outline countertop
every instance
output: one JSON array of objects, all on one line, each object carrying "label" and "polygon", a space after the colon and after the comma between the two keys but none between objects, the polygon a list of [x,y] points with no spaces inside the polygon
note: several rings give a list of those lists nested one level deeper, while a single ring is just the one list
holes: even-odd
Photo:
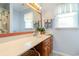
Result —
[{"label": "countertop", "polygon": [[26,51],[27,51],[35,46],[46,39],[50,37],[50,35],[38,35],[34,36],[33,34],[28,34],[30,35],[27,34],[25,35],[12,36],[10,37],[0,38],[0,56],[16,56],[20,55]]}]

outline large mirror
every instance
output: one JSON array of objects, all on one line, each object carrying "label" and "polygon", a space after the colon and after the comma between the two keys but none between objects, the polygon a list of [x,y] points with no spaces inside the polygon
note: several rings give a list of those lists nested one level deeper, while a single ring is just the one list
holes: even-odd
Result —
[{"label": "large mirror", "polygon": [[[40,23],[40,12],[36,10],[34,11],[32,7],[29,6],[29,4],[19,3],[15,3],[7,4],[4,3],[0,4],[0,34],[12,33],[19,32],[23,32],[34,31],[36,27],[41,26],[39,25]],[[32,4],[31,4],[32,6],[34,5]]]}]

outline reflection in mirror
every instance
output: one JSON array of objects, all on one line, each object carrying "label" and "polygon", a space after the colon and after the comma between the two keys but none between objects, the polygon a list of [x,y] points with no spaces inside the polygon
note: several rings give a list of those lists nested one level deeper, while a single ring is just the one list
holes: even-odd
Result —
[{"label": "reflection in mirror", "polygon": [[17,32],[23,32],[34,31],[35,28],[35,26],[36,28],[35,23],[40,19],[38,14],[35,13],[32,9],[27,6],[25,8],[24,4],[20,3],[12,3],[14,4],[10,4],[10,10],[11,8],[10,15],[11,13],[10,17],[11,15],[10,22],[10,33]]},{"label": "reflection in mirror", "polygon": [[[19,32],[27,32],[34,31],[36,27],[37,28],[39,25],[40,27],[40,14],[36,11],[35,11],[26,4],[22,3],[13,3],[7,4],[9,3],[0,3],[0,34],[14,33]],[[35,6],[35,4],[31,4],[34,6]]]},{"label": "reflection in mirror", "polygon": [[0,3],[0,34],[10,33],[9,32],[9,4],[7,3]]},{"label": "reflection in mirror", "polygon": [[[42,13],[41,6],[39,4],[35,3],[24,3],[24,6],[27,7],[27,6],[33,10],[33,12],[34,10],[36,14],[39,14],[35,17],[39,16],[40,17],[36,19],[38,20],[36,21],[34,24],[35,28],[42,27]],[[38,19],[40,19],[39,21]]]}]

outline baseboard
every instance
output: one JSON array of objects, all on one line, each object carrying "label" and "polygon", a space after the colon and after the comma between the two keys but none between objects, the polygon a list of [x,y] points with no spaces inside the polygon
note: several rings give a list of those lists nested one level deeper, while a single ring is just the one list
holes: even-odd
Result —
[{"label": "baseboard", "polygon": [[59,56],[71,56],[71,55],[58,51],[53,50],[52,52],[58,55]]}]

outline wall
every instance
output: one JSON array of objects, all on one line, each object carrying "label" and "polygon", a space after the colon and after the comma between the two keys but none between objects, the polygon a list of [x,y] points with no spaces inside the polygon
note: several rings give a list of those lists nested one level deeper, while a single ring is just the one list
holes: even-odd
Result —
[{"label": "wall", "polygon": [[79,29],[58,29],[60,30],[56,29],[54,31],[53,29],[54,35],[54,50],[60,52],[70,55],[79,55]]},{"label": "wall", "polygon": [[63,53],[63,55],[79,55],[79,29],[77,28],[67,28],[57,29],[53,28],[52,31],[54,38],[54,43],[53,41],[54,46],[53,44],[54,48],[54,51],[61,53],[59,54]]},{"label": "wall", "polygon": [[54,17],[55,15],[55,9],[57,5],[56,3],[45,3],[47,4],[43,3],[40,3],[40,5],[42,8],[42,17],[45,21],[45,19],[50,19]]},{"label": "wall", "polygon": [[13,10],[13,32],[21,31],[20,30],[19,26],[20,28],[19,24],[20,20],[19,12],[18,12],[15,10]]},{"label": "wall", "polygon": [[23,13],[17,11],[13,9],[13,4],[11,4],[10,7],[10,32],[21,32],[23,29],[24,22],[22,21],[24,17],[23,18]]},{"label": "wall", "polygon": [[24,13],[16,11],[17,10],[13,10],[13,26],[14,24],[13,28],[13,32],[23,32],[24,30],[24,25],[25,27],[24,22]]},{"label": "wall", "polygon": [[[77,28],[71,28],[73,29],[69,28],[65,29],[66,28],[58,29],[53,28],[52,31],[53,36],[54,40],[53,38],[53,45],[54,43],[53,47],[53,51],[55,51],[60,54],[67,55],[79,55],[79,29]],[[47,15],[43,15],[47,18],[46,19],[51,18],[50,16],[51,14],[52,18],[52,20],[55,15],[55,13],[54,15],[55,9],[57,6],[56,6],[53,4],[48,4],[49,9],[48,7],[47,9],[47,6],[44,4],[43,6],[45,10],[45,14],[50,13],[49,14],[48,16],[47,14],[48,17],[45,16]],[[52,5],[51,7],[49,6]],[[53,8],[54,6],[55,8]],[[44,19],[45,19],[45,18],[44,18]]]}]

